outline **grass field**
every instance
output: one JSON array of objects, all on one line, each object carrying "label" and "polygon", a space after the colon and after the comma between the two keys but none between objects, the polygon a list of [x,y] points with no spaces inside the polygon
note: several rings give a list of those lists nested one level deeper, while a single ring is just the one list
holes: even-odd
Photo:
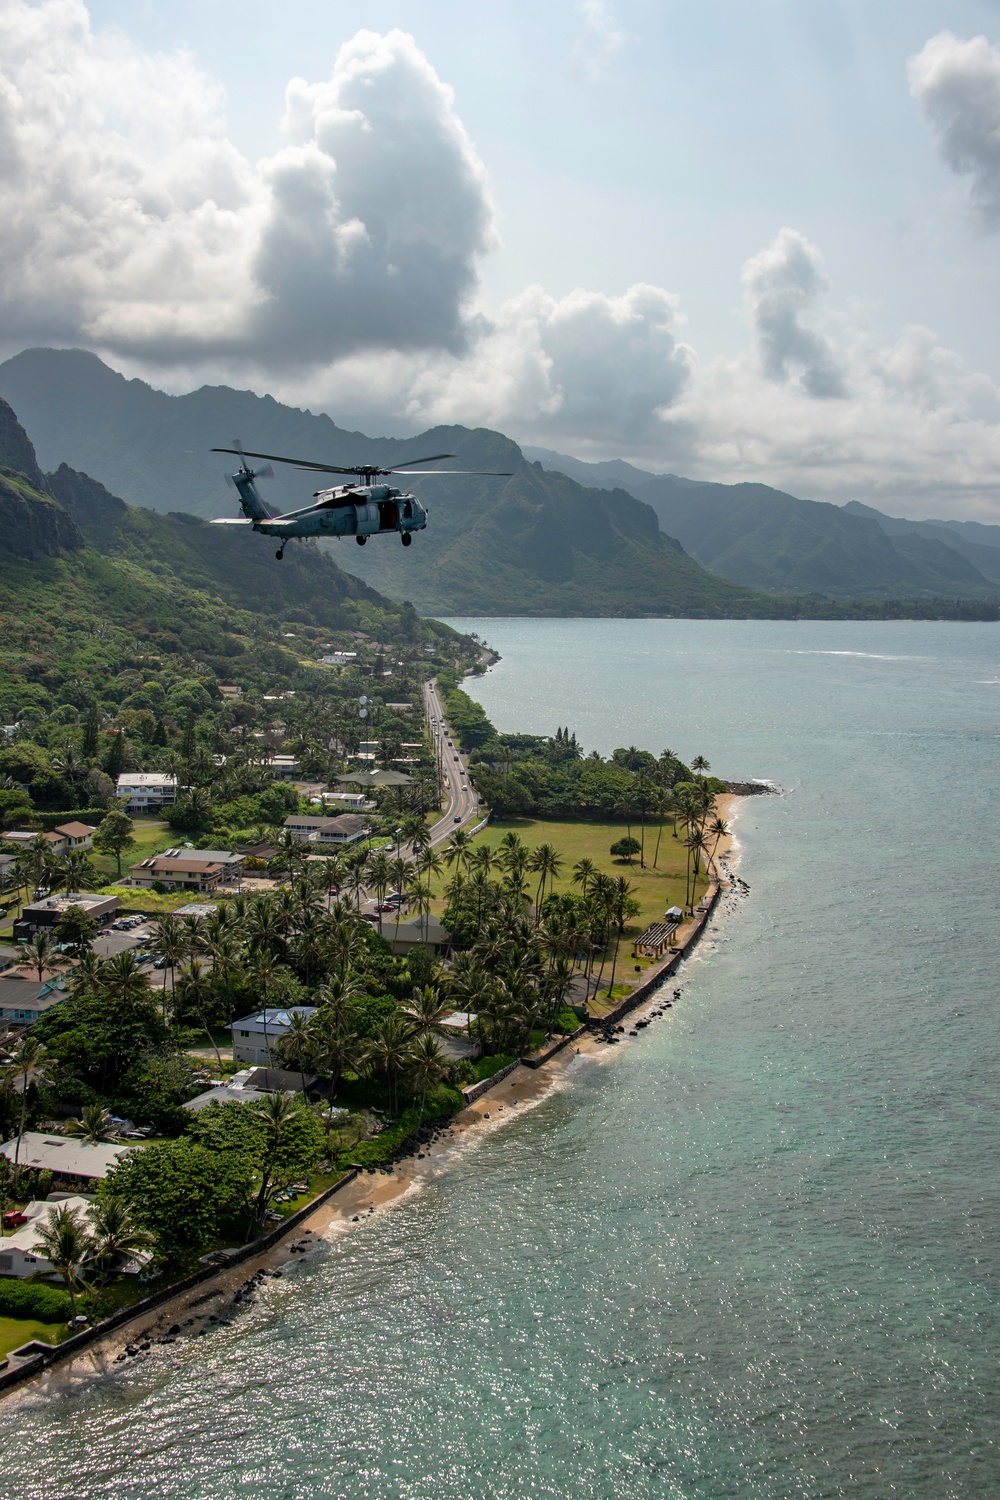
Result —
[{"label": "grass field", "polygon": [[18,1319],[0,1316],[0,1360],[12,1350],[33,1339],[52,1344],[59,1342],[66,1332],[66,1325],[60,1324],[43,1323],[32,1319]]},{"label": "grass field", "polygon": [[[609,846],[627,835],[620,821],[613,824],[512,818],[492,821],[475,839],[473,843],[496,847],[508,831],[514,830],[529,849],[546,842],[555,846],[562,861],[562,870],[554,885],[555,891],[579,893],[579,887],[572,882],[573,867],[582,858],[589,857],[600,872],[616,876],[624,875],[633,887],[633,895],[640,903],[640,915],[632,925],[626,928],[625,941],[630,941],[653,922],[662,920],[665,910],[672,905],[684,906],[686,851],[679,839],[674,839],[670,822],[664,824],[657,853],[655,828],[647,828],[645,849],[646,867],[641,867],[637,855],[631,863],[611,857]],[[442,872],[436,892],[441,892],[453,874],[453,868]],[[708,886],[704,873],[694,894],[696,900]],[[640,833],[636,827],[632,835],[638,839]],[[654,853],[658,864],[653,866]]]}]

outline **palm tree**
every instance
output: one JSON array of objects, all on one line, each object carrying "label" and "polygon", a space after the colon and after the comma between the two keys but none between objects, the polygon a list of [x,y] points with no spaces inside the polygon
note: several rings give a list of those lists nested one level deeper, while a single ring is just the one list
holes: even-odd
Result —
[{"label": "palm tree", "polygon": [[651,803],[651,810],[657,821],[657,833],[653,863],[654,870],[657,864],[664,818],[673,810],[674,802],[671,792],[663,788],[659,788],[654,791]]},{"label": "palm tree", "polygon": [[[221,1055],[207,1020],[206,1002],[211,998],[213,987],[211,975],[205,966],[197,960],[193,960],[179,970],[177,992],[181,1007],[194,1009],[215,1053],[217,1064],[221,1072]],[[178,1013],[175,1008],[175,1020]]]},{"label": "palm tree", "polygon": [[316,1039],[311,1018],[306,1016],[304,1012],[299,1010],[293,1010],[288,1013],[286,1030],[280,1042],[281,1057],[294,1063],[300,1075],[302,1098],[306,1099],[305,1068],[305,1060],[315,1051]]},{"label": "palm tree", "polygon": [[19,1153],[24,1134],[26,1114],[28,1081],[32,1074],[42,1078],[48,1066],[46,1047],[37,1039],[25,1034],[15,1045],[5,1071],[5,1076],[21,1078],[21,1102],[19,1131],[16,1143],[13,1166],[16,1186],[19,1179]]},{"label": "palm tree", "polygon": [[572,883],[581,887],[581,896],[585,900],[588,893],[588,888],[597,872],[597,865],[588,857],[583,857],[573,866]]},{"label": "palm tree", "polygon": [[30,940],[25,946],[25,953],[29,963],[37,972],[39,984],[41,984],[46,968],[51,969],[63,961],[50,933],[44,929],[35,932]]},{"label": "palm tree", "polygon": [[551,843],[544,843],[537,846],[530,857],[529,868],[539,873],[539,881],[536,890],[536,926],[539,920],[541,903],[544,898],[546,881],[551,886],[561,871],[562,862],[557,850]]},{"label": "palm tree", "polygon": [[631,824],[638,805],[636,793],[629,787],[620,797],[614,809],[615,814],[625,817],[627,828],[627,837],[631,840]]},{"label": "palm tree", "polygon": [[137,1223],[126,1200],[119,1196],[109,1195],[98,1199],[86,1212],[91,1224],[94,1240],[93,1261],[102,1271],[99,1286],[105,1284],[117,1260],[154,1247],[155,1237]]},{"label": "palm tree", "polygon": [[89,1144],[97,1144],[118,1139],[119,1133],[110,1113],[105,1107],[99,1104],[90,1104],[83,1107],[80,1117],[67,1120],[64,1128],[67,1135],[77,1137]]},{"label": "palm tree", "polygon": [[269,949],[264,948],[251,952],[247,965],[249,977],[260,985],[262,997],[262,1009],[265,1061],[265,1067],[270,1061],[270,1051],[267,1033],[268,1007],[268,985],[280,968],[278,960]]},{"label": "palm tree", "polygon": [[239,973],[242,965],[242,956],[240,947],[235,938],[224,932],[213,940],[206,941],[205,952],[211,963],[212,978],[222,981],[226,1002],[226,1009],[227,1018],[232,1016],[232,1002],[231,983],[234,976]]},{"label": "palm tree", "polygon": [[447,1068],[447,1059],[435,1038],[429,1034],[424,1034],[411,1046],[406,1063],[407,1076],[420,1088],[419,1124],[423,1121],[428,1089],[440,1081]]},{"label": "palm tree", "polygon": [[473,842],[471,835],[460,828],[452,837],[444,853],[444,860],[450,867],[454,862],[460,870],[467,864]]},{"label": "palm tree", "polygon": [[320,1074],[329,1077],[331,1081],[331,1096],[335,1096],[342,1074],[348,1070],[356,1072],[363,1068],[367,1055],[365,1040],[355,1031],[344,1016],[331,1009],[313,1018],[315,1042],[315,1067]]},{"label": "palm tree", "polygon": [[87,852],[83,850],[70,850],[62,860],[65,888],[69,891],[79,892],[85,890],[94,877],[94,867]]},{"label": "palm tree", "polygon": [[428,923],[433,893],[431,885],[426,881],[418,881],[410,889],[410,901],[416,907],[421,920],[421,930],[423,941],[427,942]]},{"label": "palm tree", "polygon": [[385,1074],[388,1088],[390,1109],[394,1115],[398,1112],[398,1081],[400,1073],[407,1063],[412,1032],[399,1014],[385,1018],[371,1038],[368,1051],[369,1058],[377,1070]]},{"label": "palm tree", "polygon": [[450,1030],[442,1025],[444,1018],[453,1013],[453,1006],[447,1001],[442,999],[438,990],[430,985],[414,987],[411,999],[402,1006],[402,1014],[409,1019],[416,1035],[433,1032],[442,1036]]},{"label": "palm tree", "polygon": [[[72,1318],[76,1318],[76,1292],[89,1289],[82,1272],[94,1255],[95,1243],[88,1230],[80,1209],[52,1208],[45,1221],[35,1225],[35,1239],[32,1249],[49,1262],[53,1270],[63,1277],[70,1295]],[[40,1279],[48,1275],[48,1270],[34,1273],[33,1279]]]},{"label": "palm tree", "polygon": [[134,952],[124,951],[102,962],[99,972],[99,982],[109,994],[125,1005],[149,995],[150,986],[149,979],[142,969]]},{"label": "palm tree", "polygon": [[613,897],[609,912],[609,918],[614,926],[616,935],[611,978],[608,993],[609,999],[613,994],[616,965],[620,942],[627,921],[638,914],[641,909],[640,903],[631,896],[632,886],[624,876],[615,878]]},{"label": "palm tree", "polygon": [[355,902],[355,910],[360,912],[362,898],[367,889],[367,874],[364,862],[360,860],[351,867],[347,883]]},{"label": "palm tree", "polygon": [[375,890],[377,904],[379,908],[378,915],[379,934],[382,934],[382,913],[381,908],[384,903],[386,894],[389,888],[391,877],[389,859],[385,851],[380,850],[373,854],[368,861],[368,876],[371,887]]},{"label": "palm tree", "polygon": [[[186,936],[177,918],[168,914],[157,921],[154,931],[153,945],[156,951],[166,964],[170,978],[171,1001],[173,998],[176,967],[186,953]],[[162,1006],[164,1022],[166,1018],[166,999],[164,991],[162,998]]]},{"label": "palm tree", "polygon": [[279,1093],[268,1093],[252,1106],[258,1115],[264,1128],[265,1148],[263,1159],[260,1166],[261,1180],[255,1206],[255,1217],[258,1222],[262,1219],[270,1196],[276,1186],[278,1173],[277,1166],[282,1145],[289,1125],[303,1113],[303,1106],[297,1101]]},{"label": "palm tree", "polygon": [[725,820],[717,816],[707,830],[713,839],[711,852],[708,857],[710,865],[715,866],[715,854],[720,841],[729,835],[730,829]]}]

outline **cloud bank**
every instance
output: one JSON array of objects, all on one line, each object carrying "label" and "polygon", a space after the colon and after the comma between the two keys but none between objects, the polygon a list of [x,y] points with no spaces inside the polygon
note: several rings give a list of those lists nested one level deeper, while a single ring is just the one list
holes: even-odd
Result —
[{"label": "cloud bank", "polygon": [[[492,311],[483,306],[478,267],[499,242],[485,169],[455,110],[453,96],[410,35],[361,31],[340,50],[326,79],[287,84],[280,150],[254,164],[227,137],[222,93],[188,54],[150,54],[119,33],[94,30],[83,0],[0,0],[0,316],[8,353],[27,344],[83,345],[128,371],[177,390],[211,379],[246,385],[378,428],[454,422],[488,425],[589,458],[621,455],[649,467],[726,480],[757,479],[820,498],[896,500],[912,512],[996,515],[1000,509],[1000,392],[918,324],[883,348],[837,304],[819,249],[794,227],[781,228],[741,269],[749,342],[738,354],[703,363],[687,339],[677,294],[644,282],[612,292],[578,288],[559,298],[534,285]],[[910,64],[911,89],[952,169],[971,178],[975,214],[984,227],[1000,222],[1000,52],[981,37],[966,43],[942,32]],[[610,5],[582,4],[587,67],[606,64],[623,42]]]}]

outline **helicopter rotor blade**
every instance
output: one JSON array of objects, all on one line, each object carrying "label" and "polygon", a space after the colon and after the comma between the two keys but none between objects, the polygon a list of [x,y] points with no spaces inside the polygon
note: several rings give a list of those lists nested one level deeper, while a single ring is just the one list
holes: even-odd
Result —
[{"label": "helicopter rotor blade", "polygon": [[209,450],[215,452],[234,454],[241,457],[260,458],[271,461],[288,464],[301,469],[319,472],[325,472],[348,475],[352,475],[358,472],[358,467],[348,468],[307,461],[265,453],[255,452],[237,447],[225,448],[220,447]]},{"label": "helicopter rotor blade", "polygon": [[403,460],[401,466],[394,468],[387,472],[402,472],[402,465],[409,466],[445,460],[456,456],[452,454],[439,454],[412,460]]},{"label": "helicopter rotor blade", "polygon": [[416,478],[423,475],[446,476],[475,476],[498,477],[512,477],[514,471],[468,471],[446,470],[410,470],[401,469],[391,471],[395,474],[408,475],[413,474]]}]

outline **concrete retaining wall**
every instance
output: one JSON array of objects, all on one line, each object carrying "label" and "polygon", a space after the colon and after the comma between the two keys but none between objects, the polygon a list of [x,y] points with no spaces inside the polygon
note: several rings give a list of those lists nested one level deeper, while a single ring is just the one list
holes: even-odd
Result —
[{"label": "concrete retaining wall", "polygon": [[16,1349],[0,1365],[0,1393],[39,1373],[48,1366],[65,1361],[108,1334],[133,1321],[141,1320],[169,1300],[226,1273],[232,1267],[254,1258],[272,1248],[296,1228],[320,1206],[358,1176],[358,1170],[354,1168],[308,1203],[266,1233],[238,1249],[220,1264],[206,1267],[134,1304],[115,1313],[57,1345],[43,1346],[35,1341],[22,1346],[29,1358],[21,1360]]},{"label": "concrete retaining wall", "polygon": [[487,1092],[504,1079],[520,1065],[520,1059],[516,1059],[488,1078],[475,1084],[464,1087],[461,1091],[466,1103],[471,1103]]}]

